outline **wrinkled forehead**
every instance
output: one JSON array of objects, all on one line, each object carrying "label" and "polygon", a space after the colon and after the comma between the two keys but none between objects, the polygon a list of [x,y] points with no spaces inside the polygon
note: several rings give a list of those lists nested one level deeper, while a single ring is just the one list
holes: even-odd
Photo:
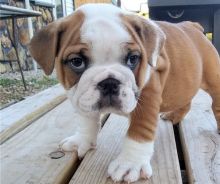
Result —
[{"label": "wrinkled forehead", "polygon": [[85,6],[80,9],[84,13],[85,17],[83,24],[80,31],[81,42],[86,43],[89,48],[91,53],[91,57],[97,62],[101,62],[105,61],[112,62],[118,59],[122,54],[123,50],[127,43],[131,42],[131,36],[123,25],[122,19],[120,18],[121,10],[112,6],[108,5],[100,7],[100,9],[97,5],[93,7],[89,6]]}]

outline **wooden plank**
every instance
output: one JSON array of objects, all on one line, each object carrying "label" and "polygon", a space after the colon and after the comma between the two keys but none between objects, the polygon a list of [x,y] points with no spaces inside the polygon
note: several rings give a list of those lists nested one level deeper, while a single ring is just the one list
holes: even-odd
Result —
[{"label": "wooden plank", "polygon": [[[122,144],[122,140],[125,135],[126,131],[128,127],[128,120],[123,117],[115,115],[111,115],[105,124],[98,138],[98,142],[97,149],[92,151],[88,152],[70,182],[70,184],[109,184],[114,182],[107,178],[107,169],[110,162],[112,160],[119,154]],[[179,165],[176,148],[174,136],[171,124],[164,122],[161,119],[159,122],[159,129],[157,135],[157,139],[155,145],[155,151],[152,162],[153,170],[153,176],[150,180],[146,180],[137,182],[139,184],[178,184],[182,183]]]},{"label": "wooden plank", "polygon": [[25,184],[23,183],[32,184],[63,184],[68,182],[73,174],[77,159],[76,153],[66,153],[65,156],[59,159],[50,159],[49,154],[57,149],[59,143],[62,139],[72,135],[76,129],[76,125],[77,119],[74,119],[74,110],[71,105],[69,101],[66,101],[61,104],[40,118],[22,131],[18,133],[10,139],[1,145],[0,149],[1,151],[0,157],[1,161],[0,174],[1,172],[1,183],[8,184]]},{"label": "wooden plank", "polygon": [[191,110],[180,125],[180,131],[181,139],[184,149],[184,157],[185,157],[188,174],[191,183],[202,184],[220,184],[220,137],[217,133],[217,127],[215,119],[211,109],[211,99],[209,95],[204,92],[200,91],[194,99],[193,104]]},{"label": "wooden plank", "polygon": [[63,88],[60,84],[58,84],[39,93],[30,97],[29,97],[22,101],[0,111],[1,116],[0,137],[0,144],[1,144],[15,134],[26,127],[27,126],[32,122],[65,100],[66,98],[65,92]]}]

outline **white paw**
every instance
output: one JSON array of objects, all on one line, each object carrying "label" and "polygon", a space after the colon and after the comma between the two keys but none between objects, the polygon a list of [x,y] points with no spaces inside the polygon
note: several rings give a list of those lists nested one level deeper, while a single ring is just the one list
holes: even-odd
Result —
[{"label": "white paw", "polygon": [[77,151],[78,153],[78,157],[84,157],[84,156],[88,150],[93,149],[96,147],[96,144],[91,138],[84,135],[79,134],[81,133],[77,133],[73,136],[71,136],[66,138],[60,142],[59,147],[64,151]]},{"label": "white paw", "polygon": [[137,161],[132,160],[134,161],[124,159],[119,156],[117,159],[111,162],[108,168],[108,174],[114,182],[118,182],[123,181],[130,183],[130,182],[134,182],[142,178],[145,179],[147,179],[151,177],[152,175],[152,169],[150,163],[150,161],[145,161],[147,162],[140,163]]}]

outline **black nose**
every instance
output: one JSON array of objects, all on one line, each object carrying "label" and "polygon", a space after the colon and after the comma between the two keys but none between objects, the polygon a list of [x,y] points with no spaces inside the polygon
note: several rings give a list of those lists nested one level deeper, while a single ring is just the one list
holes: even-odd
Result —
[{"label": "black nose", "polygon": [[102,94],[102,95],[106,96],[107,95],[118,95],[119,93],[119,87],[120,81],[116,80],[118,79],[110,78],[108,78],[104,80],[100,82],[99,82],[97,86],[100,91]]}]

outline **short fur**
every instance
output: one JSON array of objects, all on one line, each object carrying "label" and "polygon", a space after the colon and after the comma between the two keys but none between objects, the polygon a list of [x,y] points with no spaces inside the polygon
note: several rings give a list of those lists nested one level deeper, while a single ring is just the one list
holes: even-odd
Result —
[{"label": "short fur", "polygon": [[[35,35],[30,44],[30,52],[44,70],[46,74],[50,74],[55,66],[59,80],[67,91],[71,101],[77,108],[81,120],[80,127],[77,134],[66,139],[60,144],[64,150],[71,151],[77,149],[79,155],[83,156],[89,149],[93,148],[96,141],[99,124],[100,113],[116,113],[129,116],[130,124],[121,154],[110,164],[108,172],[111,178],[116,181],[122,181],[133,182],[142,177],[150,177],[152,173],[150,159],[152,155],[158,116],[159,112],[163,112],[162,118],[170,120],[174,123],[180,122],[189,110],[191,101],[200,87],[208,92],[213,100],[212,108],[220,131],[220,61],[218,53],[212,44],[203,34],[203,29],[198,23],[184,22],[176,24],[146,20],[137,16],[124,12],[117,8],[110,5],[97,4],[83,6],[71,15],[50,24]],[[110,107],[103,109],[97,106],[99,99],[103,98],[96,85],[109,77],[114,78],[120,81],[120,90],[117,98],[120,103],[120,108]],[[80,76],[63,63],[69,55],[83,51],[90,60],[89,67]],[[123,64],[123,59],[128,50],[141,52],[141,59],[133,72]]]}]

